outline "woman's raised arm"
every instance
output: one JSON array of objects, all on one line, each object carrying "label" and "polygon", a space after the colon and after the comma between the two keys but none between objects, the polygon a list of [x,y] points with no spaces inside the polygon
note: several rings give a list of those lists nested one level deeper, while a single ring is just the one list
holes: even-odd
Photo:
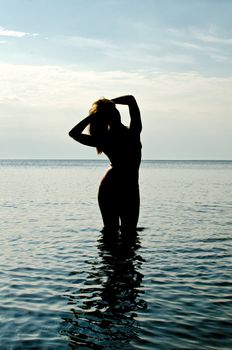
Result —
[{"label": "woman's raised arm", "polygon": [[87,117],[81,121],[69,132],[69,136],[71,137],[75,140],[83,144],[88,146],[97,147],[96,141],[95,140],[93,136],[82,133],[84,130],[89,124],[91,120],[91,118],[95,118],[94,117],[93,115]]},{"label": "woman's raised arm", "polygon": [[140,133],[142,129],[142,125],[140,111],[138,105],[134,96],[130,95],[124,95],[126,96],[116,97],[118,98],[113,98],[112,101],[116,104],[128,105],[129,109],[130,116],[131,120],[130,125],[130,130],[134,131],[132,132]]}]

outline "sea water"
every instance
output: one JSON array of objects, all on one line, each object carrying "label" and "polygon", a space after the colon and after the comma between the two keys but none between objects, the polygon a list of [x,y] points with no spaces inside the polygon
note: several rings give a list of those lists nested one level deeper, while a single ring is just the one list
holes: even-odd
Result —
[{"label": "sea water", "polygon": [[232,231],[232,161],[142,161],[140,174],[141,208],[138,235],[132,239],[103,238],[101,231],[102,223],[96,199],[99,182],[108,165],[106,161],[50,160],[1,160],[0,165],[0,350],[50,349],[58,350],[75,349],[128,349],[167,350],[171,349],[216,350],[232,350]]}]

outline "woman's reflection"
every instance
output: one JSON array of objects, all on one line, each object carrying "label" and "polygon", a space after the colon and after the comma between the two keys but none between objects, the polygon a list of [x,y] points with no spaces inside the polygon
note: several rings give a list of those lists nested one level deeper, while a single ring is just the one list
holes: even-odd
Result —
[{"label": "woman's reflection", "polygon": [[98,243],[100,262],[96,262],[92,267],[92,273],[88,276],[85,286],[74,295],[69,295],[69,304],[72,304],[72,314],[64,319],[61,333],[69,337],[69,346],[74,349],[81,347],[84,349],[121,349],[126,346],[128,347],[130,342],[138,338],[139,324],[135,319],[137,310],[146,309],[146,302],[139,297],[143,293],[140,289],[143,276],[139,270],[141,269],[142,259],[138,252],[140,244],[137,234],[126,238],[109,235],[101,236]]}]

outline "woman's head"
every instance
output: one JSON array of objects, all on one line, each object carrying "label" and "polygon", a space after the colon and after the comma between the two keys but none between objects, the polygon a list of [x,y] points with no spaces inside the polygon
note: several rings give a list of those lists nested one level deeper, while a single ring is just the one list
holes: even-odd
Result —
[{"label": "woman's head", "polygon": [[112,101],[108,99],[104,98],[98,100],[93,103],[89,112],[91,114],[99,112],[100,113],[105,113],[106,110],[111,110],[109,109],[115,108],[115,103]]},{"label": "woman's head", "polygon": [[[109,130],[113,129],[121,124],[121,119],[120,114],[116,107],[114,102],[108,99],[104,98],[103,98],[94,102],[91,107],[89,112],[91,116],[92,115],[93,115],[93,119],[91,123],[89,128],[90,134],[96,137],[101,141],[102,139]],[[102,151],[98,146],[97,150],[100,154]]]},{"label": "woman's head", "polygon": [[94,102],[91,107],[90,112],[89,110],[90,115],[93,114],[97,113],[99,117],[99,121],[107,123],[109,126],[113,123],[114,124],[118,122],[119,124],[121,121],[120,114],[116,107],[115,103],[111,100],[104,98],[103,98]]}]

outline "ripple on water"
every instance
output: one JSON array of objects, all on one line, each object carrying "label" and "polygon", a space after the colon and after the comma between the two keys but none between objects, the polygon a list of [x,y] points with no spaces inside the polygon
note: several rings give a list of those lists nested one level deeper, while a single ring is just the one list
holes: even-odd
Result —
[{"label": "ripple on water", "polygon": [[39,350],[101,349],[186,350],[231,350],[232,309],[231,258],[232,247],[231,228],[231,165],[214,164],[209,167],[185,163],[184,167],[169,164],[152,166],[150,162],[141,169],[141,228],[136,239],[126,240],[111,236],[107,238],[100,233],[101,223],[95,197],[97,189],[96,179],[102,177],[104,164],[93,169],[93,164],[86,167],[65,162],[59,167],[57,162],[50,164],[42,161],[37,165],[31,161],[26,165],[2,167],[0,174],[1,209],[0,300],[0,350],[34,349]]}]

